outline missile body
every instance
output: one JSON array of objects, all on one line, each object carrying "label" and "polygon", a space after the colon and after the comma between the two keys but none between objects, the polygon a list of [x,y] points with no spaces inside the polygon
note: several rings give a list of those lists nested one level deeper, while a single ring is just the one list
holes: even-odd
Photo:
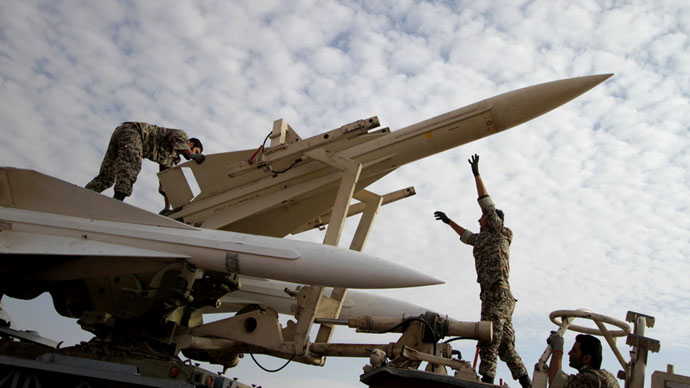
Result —
[{"label": "missile body", "polygon": [[561,80],[536,85],[501,94],[394,131],[387,135],[347,151],[342,151],[344,155],[361,161],[366,164],[381,155],[389,155],[387,160],[373,163],[369,166],[365,166],[362,173],[363,177],[375,176],[403,165],[423,158],[514,127],[548,112],[582,94],[610,77],[612,73]]},{"label": "missile body", "polygon": [[[226,154],[209,155],[205,164],[186,163],[178,167],[191,168],[202,193],[170,217],[211,228],[274,236],[284,236],[295,231],[332,206],[342,174],[339,170],[302,154],[273,162],[272,171],[288,168],[286,172],[279,174],[257,168],[236,175],[237,166],[252,154],[253,149]],[[508,129],[541,115],[573,99],[609,78],[612,74],[602,74],[554,81],[507,92],[417,123],[395,131],[381,130],[349,138],[343,137],[322,147],[328,151],[361,164],[362,168],[355,191],[359,191],[401,166],[420,159]],[[283,152],[296,142],[281,146]],[[166,192],[176,190],[175,186],[165,187]]]},{"label": "missile body", "polygon": [[[216,308],[205,309],[203,313],[222,313],[237,312],[249,305],[256,305],[273,308],[281,314],[294,315],[297,306],[295,298],[288,295],[284,290],[286,288],[294,290],[300,285],[286,282],[241,277],[240,282],[243,286],[238,290],[221,298],[221,304]],[[360,290],[348,290],[338,319],[350,319],[365,315],[396,318],[418,316],[431,310],[404,301]],[[323,292],[330,296],[331,290],[327,288]]]},{"label": "missile body", "polygon": [[[443,283],[436,279],[400,265],[363,253],[341,248],[303,241],[196,228],[147,212],[87,190],[32,171],[0,168],[0,176],[5,177],[13,197],[0,195],[0,248],[0,259],[6,264],[37,256],[52,258],[57,263],[67,262],[38,274],[37,277],[47,280],[66,280],[98,275],[107,270],[109,275],[136,272],[147,266],[179,260],[185,260],[196,267],[208,270],[314,285],[353,288],[390,288],[419,286]],[[72,214],[63,204],[78,203],[89,210],[89,218]],[[97,209],[105,209],[110,213],[128,213],[129,222],[97,214]],[[42,206],[53,207],[53,212],[33,210],[37,198]],[[39,191],[41,187],[50,187],[55,197]],[[112,261],[123,264],[118,268],[112,268]]]}]

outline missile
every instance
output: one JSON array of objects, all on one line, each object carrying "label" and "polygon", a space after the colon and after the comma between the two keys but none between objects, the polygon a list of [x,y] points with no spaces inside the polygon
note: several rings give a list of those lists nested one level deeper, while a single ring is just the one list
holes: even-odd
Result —
[{"label": "missile", "polygon": [[412,162],[423,158],[511,128],[540,116],[579,96],[612,76],[612,74],[602,74],[554,81],[531,86],[498,95],[417,123],[390,133],[390,135],[365,144],[352,151],[352,156],[364,155],[377,149],[379,153],[394,155],[389,162],[379,163],[372,170],[377,172]]},{"label": "missile", "polygon": [[[0,168],[0,177],[5,178],[8,190],[0,193],[0,249],[4,264],[41,255],[53,258],[57,266],[36,273],[36,278],[53,281],[75,279],[102,274],[131,273],[162,263],[184,260],[201,269],[321,286],[355,288],[389,288],[423,286],[443,283],[437,279],[406,267],[357,251],[304,241],[197,228],[165,218],[33,171],[7,168]],[[49,212],[35,209],[48,207],[54,209]],[[69,208],[79,203],[81,210]],[[108,214],[120,214],[123,219]],[[49,193],[41,188],[52,188]]]},{"label": "missile", "polygon": [[[284,290],[289,289],[294,290],[301,285],[287,282],[251,278],[240,276],[241,288],[221,298],[219,306],[204,309],[202,313],[224,313],[237,312],[249,305],[256,305],[272,308],[281,314],[294,315],[297,306],[295,298],[288,295]],[[346,294],[338,319],[350,319],[365,315],[396,318],[418,316],[431,310],[402,300],[361,290],[349,290]],[[330,295],[331,289],[326,287],[323,294]]]},{"label": "missile", "polygon": [[[349,160],[361,164],[361,170],[354,192],[359,191],[401,166],[426,157],[511,128],[548,112],[584,93],[613,75],[602,74],[567,79],[535,85],[501,94],[394,131],[386,128],[365,133],[357,132],[349,138],[347,130],[361,121],[303,140],[292,133],[293,142],[271,145],[265,155],[249,150],[207,156],[205,164],[186,163],[161,173],[159,177],[168,196],[177,202],[172,205],[182,208],[170,217],[209,228],[280,237],[302,230],[306,224],[330,209],[337,194],[338,184],[344,173],[334,165],[325,164],[322,157],[317,161],[315,151],[321,149],[339,156],[340,160]],[[201,191],[193,200],[191,190],[185,188],[181,168],[190,168]],[[371,130],[378,125],[378,119],[373,117],[365,121]],[[306,148],[315,144],[322,148]]]}]

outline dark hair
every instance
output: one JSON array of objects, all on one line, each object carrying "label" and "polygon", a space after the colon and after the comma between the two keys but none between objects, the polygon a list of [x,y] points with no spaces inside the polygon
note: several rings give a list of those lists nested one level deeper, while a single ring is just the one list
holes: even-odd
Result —
[{"label": "dark hair", "polygon": [[502,221],[504,221],[504,214],[502,210],[498,209],[496,209],[496,213],[501,220]]},{"label": "dark hair", "polygon": [[202,153],[203,151],[203,146],[199,139],[195,138],[191,138],[190,137],[189,142],[193,144],[193,147],[190,148],[199,148]]},{"label": "dark hair", "polygon": [[600,340],[593,336],[584,334],[580,334],[576,336],[576,342],[580,342],[580,350],[583,356],[586,355],[591,355],[591,365],[592,369],[600,369],[602,360],[602,346]]}]

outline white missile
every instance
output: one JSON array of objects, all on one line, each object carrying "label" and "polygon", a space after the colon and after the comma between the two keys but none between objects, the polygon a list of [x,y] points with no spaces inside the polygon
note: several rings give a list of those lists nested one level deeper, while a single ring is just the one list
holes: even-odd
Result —
[{"label": "white missile", "polygon": [[[282,314],[294,315],[297,305],[295,298],[285,293],[285,289],[296,290],[300,285],[292,283],[262,279],[248,278],[244,276],[240,278],[241,288],[221,298],[218,307],[204,309],[203,313],[226,313],[239,311],[249,305],[258,305],[266,308],[270,307]],[[431,310],[402,300],[360,290],[348,290],[338,319],[351,319],[366,315],[384,317],[404,317],[418,316]],[[324,292],[327,296],[331,293],[331,289],[325,289]]]},{"label": "white missile", "polygon": [[[54,257],[56,266],[38,272],[35,278],[58,281],[107,274],[130,273],[183,259],[201,269],[322,286],[356,288],[395,288],[441,284],[439,280],[416,271],[361,252],[304,241],[196,228],[145,211],[87,190],[33,171],[0,167],[0,173],[7,184],[0,195],[0,254],[6,263],[35,255]],[[77,211],[75,204],[87,210]],[[66,262],[59,257],[73,259]],[[40,189],[51,187],[49,192]]]}]

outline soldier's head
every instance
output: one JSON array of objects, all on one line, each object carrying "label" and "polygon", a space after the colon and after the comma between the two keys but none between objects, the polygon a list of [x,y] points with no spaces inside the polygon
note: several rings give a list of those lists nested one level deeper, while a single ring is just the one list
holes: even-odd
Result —
[{"label": "soldier's head", "polygon": [[[483,213],[482,215],[478,221],[480,226],[480,230],[483,230],[488,224],[488,219]],[[504,219],[504,214],[502,210],[498,209],[496,209],[496,213],[503,223]]]},{"label": "soldier's head", "polygon": [[576,335],[576,341],[569,353],[569,365],[574,368],[580,370],[583,366],[588,366],[594,369],[600,369],[602,360],[602,348],[600,340],[593,336],[584,334]]},{"label": "soldier's head", "polygon": [[189,146],[192,153],[198,154],[203,152],[203,146],[199,139],[195,138],[190,138],[189,141]]}]

